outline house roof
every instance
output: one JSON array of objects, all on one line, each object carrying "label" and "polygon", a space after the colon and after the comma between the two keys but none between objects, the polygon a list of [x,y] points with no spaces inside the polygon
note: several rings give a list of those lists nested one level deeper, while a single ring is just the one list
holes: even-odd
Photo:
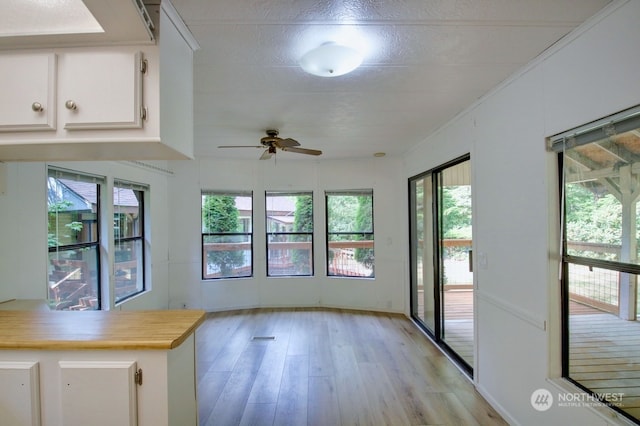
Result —
[{"label": "house roof", "polygon": [[[49,199],[54,200],[59,200],[63,199],[72,203],[66,210],[90,210],[97,202],[97,194],[95,190],[95,184],[79,181],[58,178],[57,181],[61,183],[61,188],[56,189],[53,185],[49,185]],[[114,206],[129,207],[138,207],[139,203],[131,189],[123,188],[114,188],[113,192]]]}]

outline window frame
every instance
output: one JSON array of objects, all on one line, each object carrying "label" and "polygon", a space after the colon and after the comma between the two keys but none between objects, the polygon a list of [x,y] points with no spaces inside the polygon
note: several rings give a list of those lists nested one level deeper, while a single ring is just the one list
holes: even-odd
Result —
[{"label": "window frame", "polygon": [[[325,191],[325,228],[326,234],[325,238],[326,244],[325,250],[326,260],[326,273],[328,277],[337,278],[371,279],[375,279],[375,241],[374,210],[374,193],[373,189],[354,189],[350,190],[329,190]],[[360,275],[354,275],[331,273],[330,263],[332,259],[330,244],[332,243],[331,236],[338,236],[341,235],[347,235],[372,237],[366,241],[371,241],[373,253],[373,262],[371,267],[372,273],[366,276]],[[348,231],[350,232],[337,231],[331,232],[330,219],[329,198],[332,196],[351,196],[356,197],[365,196],[369,196],[371,200],[371,231]]]},{"label": "window frame", "polygon": [[[114,271],[113,294],[114,304],[117,305],[135,296],[147,291],[147,281],[146,266],[147,262],[146,233],[146,218],[147,210],[145,203],[149,189],[148,185],[141,184],[118,179],[114,179],[112,200],[114,227],[113,232],[114,237],[113,248],[113,265]],[[139,268],[136,266],[136,275],[142,274],[141,280],[141,288],[133,292],[127,294],[123,297],[117,299],[116,292],[116,286],[115,275],[117,272],[116,266],[118,262],[115,256],[119,243],[132,243],[139,242],[141,247]],[[115,226],[116,214],[120,214],[116,210],[116,205],[115,196],[117,188],[126,189],[141,193],[138,199],[139,235],[130,237],[116,237]]]},{"label": "window frame", "polygon": [[[201,277],[203,281],[208,281],[226,279],[239,279],[250,278],[254,276],[254,206],[253,191],[241,190],[201,190],[201,206],[200,210],[201,222],[201,240],[200,244],[201,262]],[[207,276],[207,255],[205,251],[205,239],[208,237],[220,237],[218,236],[239,237],[248,237],[249,241],[249,270],[248,274],[229,276]],[[204,208],[205,196],[222,196],[245,197],[249,199],[251,203],[251,213],[249,217],[249,231],[243,232],[205,232],[203,220],[204,218]],[[243,219],[239,218],[239,223],[243,223]]]},{"label": "window frame", "polygon": [[[102,207],[101,200],[102,190],[106,183],[106,179],[102,176],[50,166],[47,166],[47,223],[49,224],[49,218],[51,214],[49,202],[50,202],[50,179],[71,181],[95,184],[96,188],[95,215],[95,229],[91,233],[96,235],[93,241],[70,244],[61,244],[51,245],[48,240],[48,267],[51,267],[51,253],[62,253],[90,249],[95,252],[95,271],[94,275],[95,285],[95,296],[88,296],[92,298],[95,297],[95,304],[91,302],[80,308],[80,302],[74,306],[66,306],[60,310],[98,310],[103,309],[103,298],[101,250],[102,244],[102,235],[101,231],[102,223]],[[47,297],[51,300],[51,285],[47,285]],[[88,270],[79,273],[89,273],[90,277],[92,275]],[[65,186],[72,191],[64,182],[60,182]],[[49,274],[47,274],[48,281],[50,282]],[[79,307],[76,309],[70,309],[76,306]],[[56,236],[58,230],[56,225]],[[69,278],[68,274],[64,279]]]},{"label": "window frame", "polygon": [[[265,191],[265,247],[266,253],[265,257],[266,261],[266,276],[271,278],[276,277],[315,277],[314,246],[315,219],[314,212],[314,196],[313,191],[302,191]],[[270,248],[270,237],[277,237],[279,236],[283,237],[296,236],[307,236],[311,246],[309,254],[309,263],[310,269],[309,273],[290,274],[278,274],[272,273],[271,268],[270,255],[272,251]],[[312,209],[311,214],[311,231],[270,231],[269,226],[269,197],[292,197],[295,196],[309,196]],[[295,215],[295,209],[291,212]]]},{"label": "window frame", "polygon": [[560,222],[559,226],[561,246],[560,255],[561,333],[561,374],[564,379],[572,383],[590,395],[624,416],[637,422],[639,420],[615,404],[602,399],[597,392],[591,389],[580,380],[572,377],[571,370],[571,359],[570,288],[571,280],[569,271],[571,266],[579,266],[586,267],[590,270],[597,269],[619,274],[625,274],[640,275],[640,263],[631,263],[620,260],[611,260],[573,254],[569,254],[569,243],[567,235],[567,207],[566,188],[569,183],[565,181],[565,159],[566,151],[573,148],[604,140],[612,135],[623,133],[640,128],[640,107],[635,107],[548,138],[548,149],[556,153],[558,169],[558,201]]}]

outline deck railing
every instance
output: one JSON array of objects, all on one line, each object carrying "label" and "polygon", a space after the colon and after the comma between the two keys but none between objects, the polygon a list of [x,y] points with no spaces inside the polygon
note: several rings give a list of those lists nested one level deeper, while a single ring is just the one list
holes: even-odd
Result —
[{"label": "deck railing", "polygon": [[[620,308],[620,272],[594,267],[571,264],[569,270],[570,277],[569,282],[569,296],[570,300],[607,312],[618,315]],[[581,252],[594,253],[599,259],[604,254],[619,258],[621,253],[621,245],[587,242],[567,242],[567,248],[573,252]]]},{"label": "deck railing", "polygon": [[[577,265],[572,265],[571,271],[572,275],[570,293],[570,299],[599,309],[608,312],[617,314],[619,310],[619,276],[617,272]],[[329,264],[329,271],[330,275],[355,276],[367,276],[372,272],[354,259],[354,249],[359,248],[374,248],[374,241],[331,241],[328,248],[332,254]],[[287,270],[295,267],[292,254],[294,250],[303,250],[309,254],[303,258],[311,260],[312,242],[273,242],[269,244],[269,249],[272,254],[277,251],[277,255],[270,256],[270,267],[276,270]],[[249,253],[251,249],[251,242],[241,242],[237,243],[206,243],[203,247],[203,255],[206,259],[209,251],[236,251]],[[585,250],[598,253],[620,254],[620,246],[609,244],[602,244],[578,242],[570,242],[569,247],[574,250]],[[445,250],[470,250],[472,245],[472,239],[446,239],[442,241]],[[472,278],[448,283],[447,288],[472,285]],[[203,273],[204,278],[212,278],[219,277],[219,272],[209,272],[205,261]],[[241,265],[234,269],[235,272],[247,271],[248,265]]]},{"label": "deck railing", "polygon": [[[374,241],[359,240],[355,241],[332,241],[327,244],[331,255],[329,266],[329,275],[352,276],[357,277],[370,276],[372,271],[356,260],[354,254],[357,248],[374,248]],[[303,265],[295,265],[296,259],[293,255],[294,251],[306,252],[307,256],[299,256],[298,258],[309,259],[309,265],[305,265],[310,268],[312,259],[312,243],[308,241],[300,242],[271,242],[268,246],[269,254],[270,270],[286,271]],[[209,252],[221,251],[250,253],[251,247],[251,242],[240,242],[236,243],[203,243],[203,258],[207,260]],[[212,271],[208,262],[203,262],[203,278],[218,278],[221,274],[217,271]],[[232,275],[240,270],[246,270],[247,265],[242,265],[233,269]]]}]

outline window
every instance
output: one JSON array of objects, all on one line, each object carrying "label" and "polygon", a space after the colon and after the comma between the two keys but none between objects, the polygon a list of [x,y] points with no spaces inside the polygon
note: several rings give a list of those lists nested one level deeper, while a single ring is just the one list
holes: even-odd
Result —
[{"label": "window", "polygon": [[640,207],[638,203],[640,192],[640,107],[601,120],[552,138],[552,149],[558,153],[561,173],[562,253],[563,335],[563,375],[601,401],[627,416],[639,421],[636,397],[640,391],[640,356],[637,349],[640,345],[640,324],[638,320],[638,275],[640,271],[638,244],[640,225]]},{"label": "window", "polygon": [[59,310],[91,310],[100,309],[100,260],[99,256],[100,238],[99,228],[100,190],[104,178],[63,170],[50,168],[48,172],[47,187],[48,213],[48,296],[53,308]]},{"label": "window", "polygon": [[373,195],[373,190],[355,190],[347,191],[326,192],[327,238],[327,274],[331,276],[354,277],[366,277],[371,278],[375,277],[374,268]]},{"label": "window", "polygon": [[267,276],[312,276],[314,272],[313,267],[313,197],[311,192],[266,192],[266,223],[267,245]]},{"label": "window", "polygon": [[114,290],[116,303],[120,302],[145,290],[144,262],[145,252],[144,217],[144,196],[147,186],[115,180],[113,191],[113,200],[114,218],[113,222],[114,232],[114,273],[115,277]]},{"label": "window", "polygon": [[249,277],[253,275],[252,251],[252,192],[233,192],[203,191],[201,196],[202,208],[202,279],[232,278]]}]

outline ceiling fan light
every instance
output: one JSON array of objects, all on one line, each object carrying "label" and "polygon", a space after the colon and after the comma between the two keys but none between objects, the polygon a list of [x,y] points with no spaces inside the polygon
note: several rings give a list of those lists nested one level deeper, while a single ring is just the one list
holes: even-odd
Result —
[{"label": "ceiling fan light", "polygon": [[363,62],[363,57],[357,50],[347,46],[337,44],[332,42],[327,42],[308,52],[300,59],[299,64],[304,71],[313,75],[324,77],[337,77],[348,73],[356,69]]}]

